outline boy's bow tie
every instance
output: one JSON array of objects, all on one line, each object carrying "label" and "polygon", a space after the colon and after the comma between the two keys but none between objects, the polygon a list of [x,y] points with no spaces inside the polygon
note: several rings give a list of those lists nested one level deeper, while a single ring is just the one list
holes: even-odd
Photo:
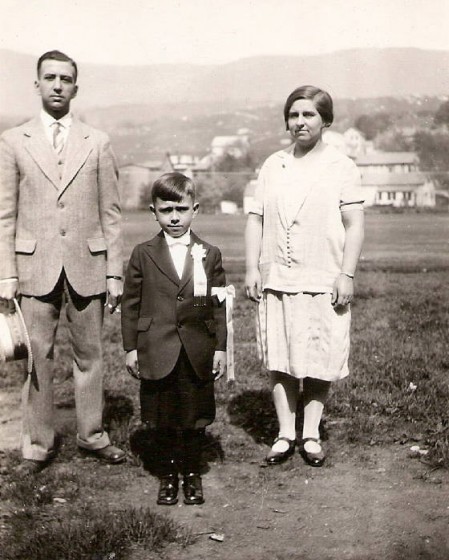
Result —
[{"label": "boy's bow tie", "polygon": [[175,238],[167,236],[166,239],[168,246],[182,245],[188,247],[190,244],[190,237],[189,235],[185,235],[179,238]]}]

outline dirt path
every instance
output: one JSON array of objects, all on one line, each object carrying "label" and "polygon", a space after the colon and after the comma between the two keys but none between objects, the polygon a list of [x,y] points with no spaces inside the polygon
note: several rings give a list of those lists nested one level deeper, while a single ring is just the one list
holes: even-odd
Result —
[{"label": "dirt path", "polygon": [[[449,559],[449,514],[448,475],[439,471],[431,473],[417,460],[409,459],[405,447],[393,447],[348,451],[332,460],[322,470],[305,466],[298,455],[279,468],[262,468],[257,464],[216,464],[203,479],[207,501],[202,507],[171,506],[169,514],[184,525],[192,527],[192,533],[199,534],[197,543],[183,551],[168,549],[162,558],[173,560],[333,560],[337,559],[368,560],[413,560],[417,559],[444,560]],[[158,485],[148,483],[148,499],[152,502]],[[224,535],[223,542],[211,540],[209,531]],[[148,559],[148,555],[136,554],[132,560]]]},{"label": "dirt path", "polygon": [[[127,465],[119,467],[125,486],[119,495],[108,492],[106,487],[101,500],[115,502],[116,507],[122,505],[147,505],[190,528],[197,537],[196,543],[185,549],[170,546],[157,556],[148,551],[134,551],[130,560],[286,560],[418,560],[449,560],[449,473],[441,470],[433,471],[417,459],[410,459],[408,446],[395,445],[382,447],[347,447],[340,449],[330,442],[328,461],[322,469],[308,468],[297,454],[281,467],[263,468],[259,461],[267,450],[259,445],[253,462],[214,462],[203,478],[206,500],[203,506],[186,506],[181,503],[172,507],[155,506],[157,481],[149,475],[142,476],[141,468]],[[0,396],[0,439],[3,449],[17,447],[19,429],[18,395],[3,392]],[[211,539],[212,532],[223,536],[223,542]]]}]

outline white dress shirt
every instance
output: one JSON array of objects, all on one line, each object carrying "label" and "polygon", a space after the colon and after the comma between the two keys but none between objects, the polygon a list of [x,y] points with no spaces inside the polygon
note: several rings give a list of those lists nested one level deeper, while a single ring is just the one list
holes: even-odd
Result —
[{"label": "white dress shirt", "polygon": [[67,141],[68,136],[73,119],[72,115],[69,111],[65,116],[58,120],[55,119],[45,111],[42,108],[40,115],[41,121],[43,125],[45,134],[52,147],[53,147],[53,138],[54,130],[53,126],[55,122],[58,122],[61,126],[60,132],[62,136],[65,145]]},{"label": "white dress shirt", "polygon": [[176,238],[170,236],[164,232],[164,234],[172,259],[174,265],[179,278],[183,277],[182,276],[186,257],[189,245],[190,245],[190,228],[185,234],[180,237]]}]

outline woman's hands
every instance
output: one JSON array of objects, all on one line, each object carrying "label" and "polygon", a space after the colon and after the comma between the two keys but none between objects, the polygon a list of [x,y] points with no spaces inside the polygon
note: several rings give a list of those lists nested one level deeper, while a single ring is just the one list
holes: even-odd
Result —
[{"label": "woman's hands", "polygon": [[331,302],[334,307],[340,306],[344,306],[348,304],[352,301],[354,292],[353,279],[341,272],[337,278],[334,284]]},{"label": "woman's hands", "polygon": [[259,302],[261,298],[261,287],[262,285],[260,272],[258,268],[252,268],[247,270],[245,280],[245,284],[246,294],[249,299],[256,302]]}]

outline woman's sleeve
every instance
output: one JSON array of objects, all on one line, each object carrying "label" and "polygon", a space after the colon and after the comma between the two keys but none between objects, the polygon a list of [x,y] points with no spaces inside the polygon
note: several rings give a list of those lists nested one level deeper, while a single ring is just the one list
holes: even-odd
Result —
[{"label": "woman's sleeve", "polygon": [[253,200],[249,203],[248,208],[248,213],[256,214],[262,216],[264,212],[264,198],[266,178],[266,164],[264,164],[261,169],[258,176],[255,190]]},{"label": "woman's sleeve", "polygon": [[344,163],[344,167],[342,175],[342,182],[340,198],[340,209],[343,211],[363,208],[364,196],[361,184],[361,176],[359,170],[353,161],[347,158]]}]

